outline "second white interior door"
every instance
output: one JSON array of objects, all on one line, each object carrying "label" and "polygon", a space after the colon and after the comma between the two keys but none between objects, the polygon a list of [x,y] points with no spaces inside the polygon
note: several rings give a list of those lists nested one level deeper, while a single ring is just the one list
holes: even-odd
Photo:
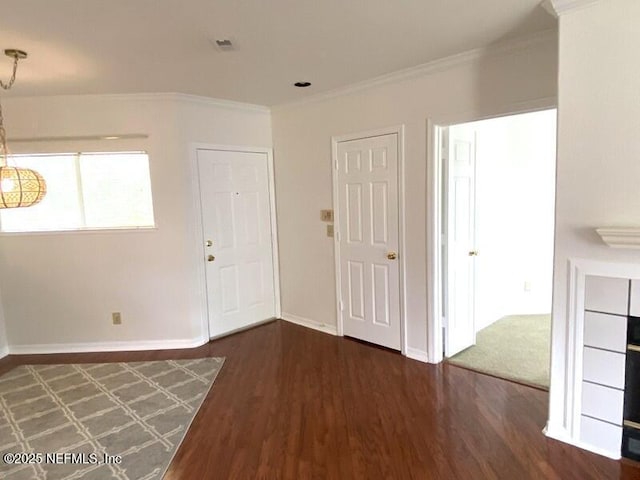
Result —
[{"label": "second white interior door", "polygon": [[399,227],[398,158],[398,134],[389,134],[338,143],[336,172],[337,206],[338,221],[336,242],[339,249],[340,289],[341,314],[344,334],[350,336],[398,350],[401,348],[399,256]]},{"label": "second white interior door", "polygon": [[275,317],[276,311],[268,164],[267,153],[209,150],[198,150],[198,162],[203,230],[203,238],[206,268],[206,278],[210,336],[214,337]]},{"label": "second white interior door", "polygon": [[460,126],[449,127],[444,136],[445,144],[443,150],[448,176],[447,198],[445,202],[447,210],[445,236],[447,249],[446,262],[446,276],[447,280],[445,314],[447,322],[445,333],[445,356],[451,356],[475,344],[476,340],[475,321],[475,260],[478,253],[475,246],[475,216],[476,156],[475,133],[472,127]]}]

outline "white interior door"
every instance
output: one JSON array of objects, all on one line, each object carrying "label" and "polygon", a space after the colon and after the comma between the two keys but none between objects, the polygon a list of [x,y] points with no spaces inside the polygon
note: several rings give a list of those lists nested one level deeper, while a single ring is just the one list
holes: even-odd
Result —
[{"label": "white interior door", "polygon": [[391,134],[338,143],[336,172],[335,173],[338,229],[336,233],[336,241],[339,251],[341,317],[343,334],[398,350],[401,348],[399,260],[399,220],[398,177],[398,134]]},{"label": "white interior door", "polygon": [[204,252],[210,336],[215,337],[274,317],[276,313],[268,164],[267,153],[208,150],[198,150],[197,154],[201,200]]},{"label": "white interior door", "polygon": [[452,126],[444,131],[442,152],[446,178],[445,201],[445,247],[446,251],[445,260],[445,355],[449,357],[475,344],[476,340],[475,329],[475,258],[478,253],[475,248],[475,217],[476,151],[475,131],[470,126]]}]

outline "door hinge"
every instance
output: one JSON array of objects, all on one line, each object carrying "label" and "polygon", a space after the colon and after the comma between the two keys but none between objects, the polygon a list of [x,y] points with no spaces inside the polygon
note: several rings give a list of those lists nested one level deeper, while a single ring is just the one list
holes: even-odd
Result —
[{"label": "door hinge", "polygon": [[339,162],[337,158],[334,162],[334,166],[335,170],[339,170]]},{"label": "door hinge", "polygon": [[446,316],[441,318],[441,324],[443,328],[447,328],[448,326],[448,318]]},{"label": "door hinge", "polygon": [[344,305],[342,299],[341,301],[340,299],[339,304],[340,311],[343,311],[344,309]]}]

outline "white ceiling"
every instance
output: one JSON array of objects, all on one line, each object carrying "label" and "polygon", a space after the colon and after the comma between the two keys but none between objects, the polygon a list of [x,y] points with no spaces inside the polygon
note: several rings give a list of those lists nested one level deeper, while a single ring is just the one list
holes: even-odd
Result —
[{"label": "white ceiling", "polygon": [[[0,19],[0,48],[18,48],[28,51],[30,57],[20,64],[17,81],[11,96],[94,93],[180,92],[265,105],[279,104],[427,62],[445,56],[507,39],[555,27],[555,21],[540,5],[540,0],[154,0],[2,0]],[[233,52],[219,52],[210,42],[216,38],[231,38],[236,48]],[[10,72],[10,58],[0,58],[0,77],[6,79]],[[294,88],[292,82],[308,79],[314,85],[306,89]]]}]

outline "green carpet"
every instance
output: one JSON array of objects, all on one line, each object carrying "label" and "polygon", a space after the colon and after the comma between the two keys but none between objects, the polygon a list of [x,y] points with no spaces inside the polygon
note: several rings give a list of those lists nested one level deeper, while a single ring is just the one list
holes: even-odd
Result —
[{"label": "green carpet", "polygon": [[540,315],[514,315],[504,317],[477,333],[477,344],[448,359],[450,363],[494,376],[548,389],[549,383],[550,343],[551,317],[549,313]]}]

